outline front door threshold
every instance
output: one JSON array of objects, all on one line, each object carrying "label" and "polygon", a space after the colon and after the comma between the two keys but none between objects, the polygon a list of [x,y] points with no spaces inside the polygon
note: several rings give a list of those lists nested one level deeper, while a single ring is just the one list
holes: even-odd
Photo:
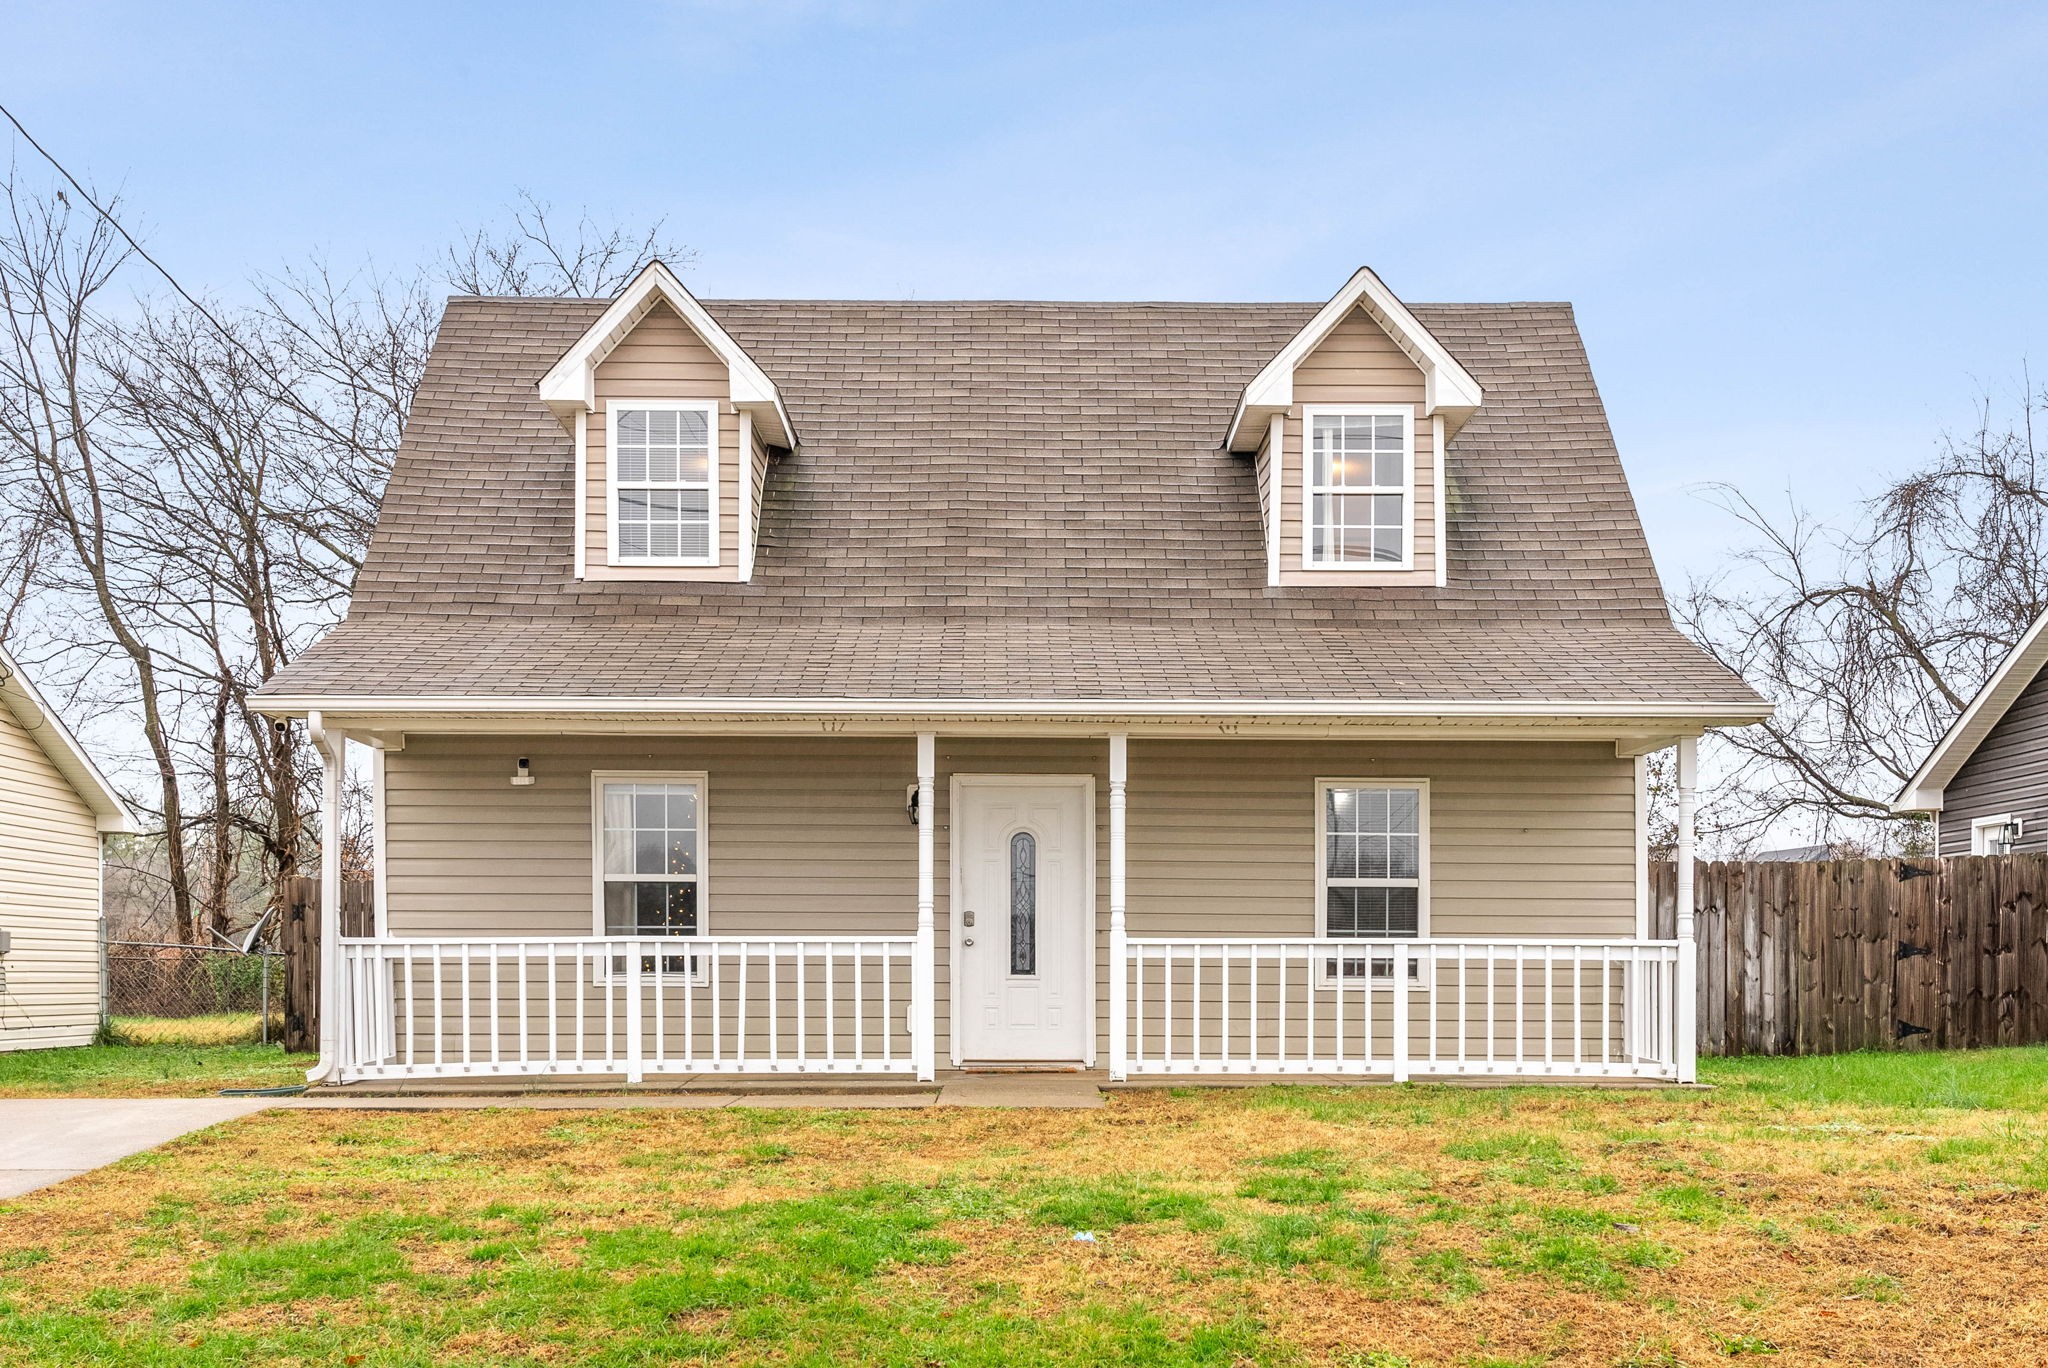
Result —
[{"label": "front door threshold", "polygon": [[1072,1061],[1005,1061],[1001,1062],[966,1062],[959,1066],[962,1073],[970,1074],[1063,1073],[1081,1073],[1087,1071],[1084,1064]]}]

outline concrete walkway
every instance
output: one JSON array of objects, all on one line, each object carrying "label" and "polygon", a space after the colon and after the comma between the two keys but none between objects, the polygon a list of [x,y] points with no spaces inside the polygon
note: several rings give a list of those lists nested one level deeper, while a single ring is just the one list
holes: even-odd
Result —
[{"label": "concrete walkway", "polygon": [[21,1195],[155,1147],[199,1129],[256,1112],[273,1105],[270,1099],[0,1099],[0,1199]]}]

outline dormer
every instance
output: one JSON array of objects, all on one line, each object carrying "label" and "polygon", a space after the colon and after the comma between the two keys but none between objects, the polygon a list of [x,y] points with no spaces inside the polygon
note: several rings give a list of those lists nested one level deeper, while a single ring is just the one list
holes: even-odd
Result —
[{"label": "dormer", "polygon": [[1445,585],[1447,579],[1445,447],[1484,400],[1477,382],[1370,269],[1363,268],[1246,384],[1224,444],[1255,459],[1266,540],[1268,584],[1279,586]]},{"label": "dormer", "polygon": [[796,434],[773,381],[661,262],[645,268],[539,382],[539,396],[573,436],[579,518],[575,551],[575,577],[592,580],[751,580],[762,490],[772,452],[795,446]]}]

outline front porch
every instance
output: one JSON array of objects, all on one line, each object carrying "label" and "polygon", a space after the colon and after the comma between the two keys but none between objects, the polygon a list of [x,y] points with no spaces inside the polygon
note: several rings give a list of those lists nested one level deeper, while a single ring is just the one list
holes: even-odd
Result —
[{"label": "front porch", "polygon": [[[343,939],[337,1081],[606,1076],[630,1084],[665,1076],[890,1075],[932,1080],[930,983],[920,981],[915,937]],[[1674,1012],[1677,942],[1175,938],[1126,936],[1110,968],[1113,998],[1107,1077],[1235,1075],[1385,1078],[1679,1079]],[[1375,971],[1364,981],[1334,985],[1334,974],[1369,957]],[[692,972],[657,972],[653,964],[695,965]]]},{"label": "front porch", "polygon": [[[1210,1079],[1693,1081],[1692,946],[1643,935],[1641,760],[1606,742],[1242,745],[1126,736],[963,742],[942,757],[935,732],[902,746],[907,785],[886,771],[897,740],[720,739],[412,740],[372,732],[380,873],[375,936],[325,936],[321,1079],[343,1085],[529,1080],[620,1084],[798,1078],[934,1081],[943,1070],[983,1064],[1099,1071],[1107,1081]],[[686,934],[608,934],[602,836],[606,776],[687,773],[704,808]],[[1415,878],[1350,879],[1397,913],[1406,896],[1414,934],[1368,934],[1331,916],[1335,839],[1368,840],[1417,851]],[[1322,774],[1398,775],[1419,797],[1412,833],[1325,831]],[[840,828],[806,843],[763,828],[790,790],[783,769],[825,789]],[[985,1055],[1005,1012],[1060,1028],[1058,1053]],[[978,894],[975,869],[999,865],[1011,829],[1033,834],[1031,877]],[[1048,794],[1070,784],[1081,825],[1064,875],[1058,811],[1026,812],[1037,783]],[[980,866],[971,850],[977,783],[1008,803]],[[484,749],[533,760],[541,785],[514,785],[475,758]],[[464,830],[508,830],[504,855],[450,856]],[[1682,740],[1681,870],[1690,870],[1691,745]],[[1013,885],[1030,889],[1029,920],[991,905]],[[1562,811],[1501,809],[1581,788]],[[344,733],[325,727],[322,750],[338,778]],[[974,955],[1013,955],[1019,924],[1033,937],[1029,957],[994,963]],[[1070,977],[1059,984],[1061,921],[1073,927]],[[453,792],[469,807],[459,822],[445,815]],[[490,896],[442,900],[444,887]],[[613,768],[625,747],[640,764]]]}]

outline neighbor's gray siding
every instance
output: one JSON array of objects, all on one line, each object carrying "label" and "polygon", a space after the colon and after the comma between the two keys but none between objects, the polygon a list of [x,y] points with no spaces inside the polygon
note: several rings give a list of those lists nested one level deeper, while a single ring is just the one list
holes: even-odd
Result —
[{"label": "neighbor's gray siding", "polygon": [[2048,851],[2048,670],[2035,677],[1945,788],[1944,805],[1939,817],[1938,854],[1945,857],[1970,854],[1970,826],[1973,819],[2009,812],[2023,820],[2023,836],[2017,848],[2024,851]]}]

